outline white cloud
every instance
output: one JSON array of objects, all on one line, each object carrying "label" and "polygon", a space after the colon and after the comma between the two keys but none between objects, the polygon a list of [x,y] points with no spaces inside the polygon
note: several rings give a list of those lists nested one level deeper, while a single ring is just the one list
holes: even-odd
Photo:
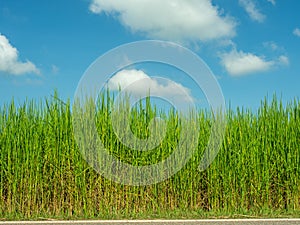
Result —
[{"label": "white cloud", "polygon": [[265,15],[261,13],[255,4],[253,0],[239,0],[239,4],[243,7],[253,21],[262,22],[265,20]]},{"label": "white cloud", "polygon": [[212,5],[211,0],[191,0],[187,1],[177,0],[126,0],[91,0],[90,9],[93,13],[106,13],[112,15],[120,21],[121,23],[135,32],[140,32],[151,38],[156,38],[174,41],[184,42],[205,41],[223,38],[233,37],[235,33],[236,22],[230,17],[222,15],[221,11],[215,6]]},{"label": "white cloud", "polygon": [[276,1],[274,0],[266,0],[269,2],[273,5],[276,5]]},{"label": "white cloud", "polygon": [[267,61],[263,56],[258,56],[254,54],[250,53],[246,53],[242,51],[238,51],[234,49],[230,51],[232,52],[222,54],[220,55],[221,59],[221,63],[225,68],[230,75],[235,76],[240,76],[254,73],[265,72],[269,70],[278,66],[288,66],[289,64],[289,59],[286,55],[281,55],[277,58],[272,60]]},{"label": "white cloud", "polygon": [[251,53],[245,53],[242,51],[238,51],[234,49],[231,52],[227,53],[221,55],[221,62],[222,64],[230,75],[235,76],[239,76],[249,74],[251,73],[262,72],[269,70],[276,63],[273,61],[267,61],[262,57],[257,56]]},{"label": "white cloud", "polygon": [[191,90],[187,88],[180,84],[173,81],[169,81],[162,83],[157,78],[151,77],[141,70],[132,69],[130,70],[122,70],[115,74],[108,82],[108,88],[111,90],[119,90],[120,87],[123,91],[127,86],[131,93],[133,93],[136,95],[147,95],[150,90],[150,95],[162,97],[170,100],[174,99],[178,102],[192,102],[193,100],[191,94]]},{"label": "white cloud", "polygon": [[282,55],[280,56],[279,56],[278,60],[278,64],[281,65],[283,65],[288,66],[289,64],[289,58],[287,56],[283,55]]},{"label": "white cloud", "polygon": [[0,71],[8,73],[14,75],[19,75],[29,73],[41,74],[38,68],[31,62],[27,60],[26,62],[20,62],[18,58],[18,50],[9,43],[9,41],[4,35],[0,34]]},{"label": "white cloud", "polygon": [[293,32],[294,35],[300,37],[300,29],[299,28],[295,28]]}]

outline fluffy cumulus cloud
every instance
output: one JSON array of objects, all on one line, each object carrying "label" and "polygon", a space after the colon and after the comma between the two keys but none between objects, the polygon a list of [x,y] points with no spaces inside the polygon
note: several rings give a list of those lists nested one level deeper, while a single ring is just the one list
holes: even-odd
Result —
[{"label": "fluffy cumulus cloud", "polygon": [[270,62],[266,61],[262,58],[251,53],[245,53],[241,51],[232,50],[231,52],[223,54],[222,55],[221,57],[222,63],[225,68],[230,75],[237,76],[243,75],[251,73],[265,71],[270,69],[274,62]]},{"label": "fluffy cumulus cloud", "polygon": [[300,29],[299,28],[295,28],[293,32],[294,35],[300,37]]},{"label": "fluffy cumulus cloud", "polygon": [[0,71],[10,74],[15,75],[23,75],[21,74],[31,73],[40,74],[40,72],[38,68],[31,62],[27,60],[28,61],[24,62],[19,61],[18,56],[18,50],[10,44],[8,39],[4,35],[0,34]]},{"label": "fluffy cumulus cloud", "polygon": [[156,38],[168,40],[184,42],[197,41],[205,41],[223,38],[233,37],[235,34],[235,28],[236,24],[235,20],[230,17],[223,15],[219,9],[211,3],[211,0],[191,0],[187,1],[177,0],[126,0],[92,0],[90,7],[91,12],[100,14],[104,13],[112,15],[120,21],[121,23],[135,32],[140,32],[151,38]]},{"label": "fluffy cumulus cloud", "polygon": [[246,53],[242,51],[238,51],[234,48],[231,52],[222,54],[221,56],[221,60],[222,64],[230,75],[235,76],[240,76],[249,74],[253,73],[264,72],[269,70],[276,66],[289,65],[289,60],[287,56],[283,55],[279,56],[277,59],[268,61],[263,57],[250,53]]},{"label": "fluffy cumulus cloud", "polygon": [[161,80],[151,77],[141,70],[132,69],[130,70],[122,70],[115,74],[108,82],[108,88],[111,90],[119,90],[120,87],[123,91],[126,87],[127,89],[125,90],[136,95],[147,95],[150,90],[150,94],[154,96],[158,96],[170,100],[175,99],[180,102],[193,102],[193,99],[191,95],[191,90],[178,83],[171,81],[163,80],[166,81],[162,83]]},{"label": "fluffy cumulus cloud", "polygon": [[253,0],[239,0],[239,4],[243,7],[253,21],[262,22],[265,20],[265,15],[260,12],[255,3]]}]

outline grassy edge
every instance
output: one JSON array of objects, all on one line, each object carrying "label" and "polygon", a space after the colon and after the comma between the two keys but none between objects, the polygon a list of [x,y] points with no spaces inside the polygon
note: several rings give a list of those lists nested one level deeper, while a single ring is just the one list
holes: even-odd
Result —
[{"label": "grassy edge", "polygon": [[212,211],[206,212],[202,210],[195,210],[193,211],[181,209],[175,209],[177,210],[168,211],[140,213],[127,214],[125,215],[121,212],[114,214],[103,214],[92,217],[88,217],[72,215],[73,216],[64,215],[60,216],[42,215],[33,215],[28,218],[25,217],[16,213],[11,214],[0,217],[0,221],[19,221],[23,220],[30,221],[65,220],[94,220],[98,219],[105,220],[134,220],[139,219],[143,220],[156,219],[217,219],[249,219],[253,218],[257,219],[274,218],[299,218],[300,210],[292,210],[288,211],[282,210],[276,210],[262,209],[259,211],[236,211],[232,212],[216,211]]}]

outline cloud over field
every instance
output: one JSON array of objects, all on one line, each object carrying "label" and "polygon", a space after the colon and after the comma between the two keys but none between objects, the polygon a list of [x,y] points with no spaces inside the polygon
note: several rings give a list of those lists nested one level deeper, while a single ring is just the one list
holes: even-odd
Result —
[{"label": "cloud over field", "polygon": [[134,32],[140,32],[151,38],[157,38],[167,40],[183,42],[196,41],[205,41],[223,38],[233,37],[235,34],[236,23],[233,18],[223,15],[222,16],[221,10],[212,4],[210,0],[191,0],[187,1],[177,0],[138,0],[129,0],[125,1],[121,0],[93,0],[89,7],[91,11],[98,14],[105,13],[113,16],[121,22],[121,23]]},{"label": "cloud over field", "polygon": [[26,62],[21,62],[19,59],[19,54],[17,49],[10,44],[9,40],[5,36],[0,33],[0,71],[10,74],[15,75],[20,75],[28,73],[31,73],[40,74],[40,73],[39,69],[31,62],[32,61],[26,60]]},{"label": "cloud over field", "polygon": [[118,90],[120,87],[123,91],[126,87],[132,93],[136,95],[147,95],[150,89],[151,95],[159,96],[170,100],[175,99],[180,102],[189,102],[193,101],[191,94],[191,90],[187,88],[180,84],[173,81],[168,81],[161,83],[157,78],[151,77],[141,70],[132,69],[130,70],[122,70],[115,74],[108,82],[108,88],[111,90]]},{"label": "cloud over field", "polygon": [[[234,49],[221,55],[220,65],[224,66],[229,75],[237,76],[267,71],[279,65],[289,65],[289,60],[285,53],[280,53],[268,60],[253,53],[236,50],[234,39],[236,35],[236,27],[238,24],[236,19],[228,15],[211,0],[191,0],[187,1],[177,0],[130,0],[126,1],[120,0],[92,0],[89,7],[90,11],[96,14],[105,14],[111,16],[119,21],[124,26],[134,32],[138,32],[146,37],[172,41],[182,43],[195,43],[200,42],[204,44],[209,44],[209,41],[215,40],[221,46],[225,48],[231,45]],[[260,10],[259,5],[259,1],[251,0],[238,0],[241,10],[245,10],[246,12],[253,21],[261,23],[265,21],[266,17]],[[273,51],[280,52],[280,47],[274,42],[265,42],[265,46]],[[276,0],[266,0],[270,5],[275,6]],[[295,29],[294,34],[300,36],[300,31]],[[218,55],[217,50],[214,54]]]},{"label": "cloud over field", "polygon": [[250,53],[246,53],[242,51],[238,51],[234,48],[231,52],[227,53],[221,54],[221,62],[222,64],[225,68],[228,73],[233,76],[240,76],[249,74],[254,73],[263,72],[267,71],[271,69],[275,66],[289,65],[289,60],[287,56],[282,55],[277,58],[278,59],[272,60],[267,60],[262,56],[258,56],[254,54]]}]

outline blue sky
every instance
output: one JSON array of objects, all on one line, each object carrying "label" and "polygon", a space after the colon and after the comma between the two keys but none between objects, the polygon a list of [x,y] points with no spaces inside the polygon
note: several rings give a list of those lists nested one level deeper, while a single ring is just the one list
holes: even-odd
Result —
[{"label": "blue sky", "polygon": [[[300,0],[205,0],[175,1],[143,0],[137,1],[101,0],[23,1],[1,0],[0,9],[0,104],[8,102],[13,98],[18,102],[22,102],[25,98],[36,99],[49,97],[56,88],[62,99],[72,98],[81,77],[90,64],[100,56],[111,49],[123,44],[135,41],[152,39],[172,41],[191,49],[205,61],[215,75],[222,89],[226,102],[234,107],[243,106],[256,109],[265,96],[271,96],[275,93],[286,101],[292,100],[300,95]],[[129,77],[159,75],[171,78],[171,71],[165,68],[155,71],[155,67],[138,65],[127,70]],[[187,82],[183,86],[193,92],[193,87]],[[126,76],[126,71],[122,71],[123,76]],[[176,82],[181,83],[179,78]]]}]

